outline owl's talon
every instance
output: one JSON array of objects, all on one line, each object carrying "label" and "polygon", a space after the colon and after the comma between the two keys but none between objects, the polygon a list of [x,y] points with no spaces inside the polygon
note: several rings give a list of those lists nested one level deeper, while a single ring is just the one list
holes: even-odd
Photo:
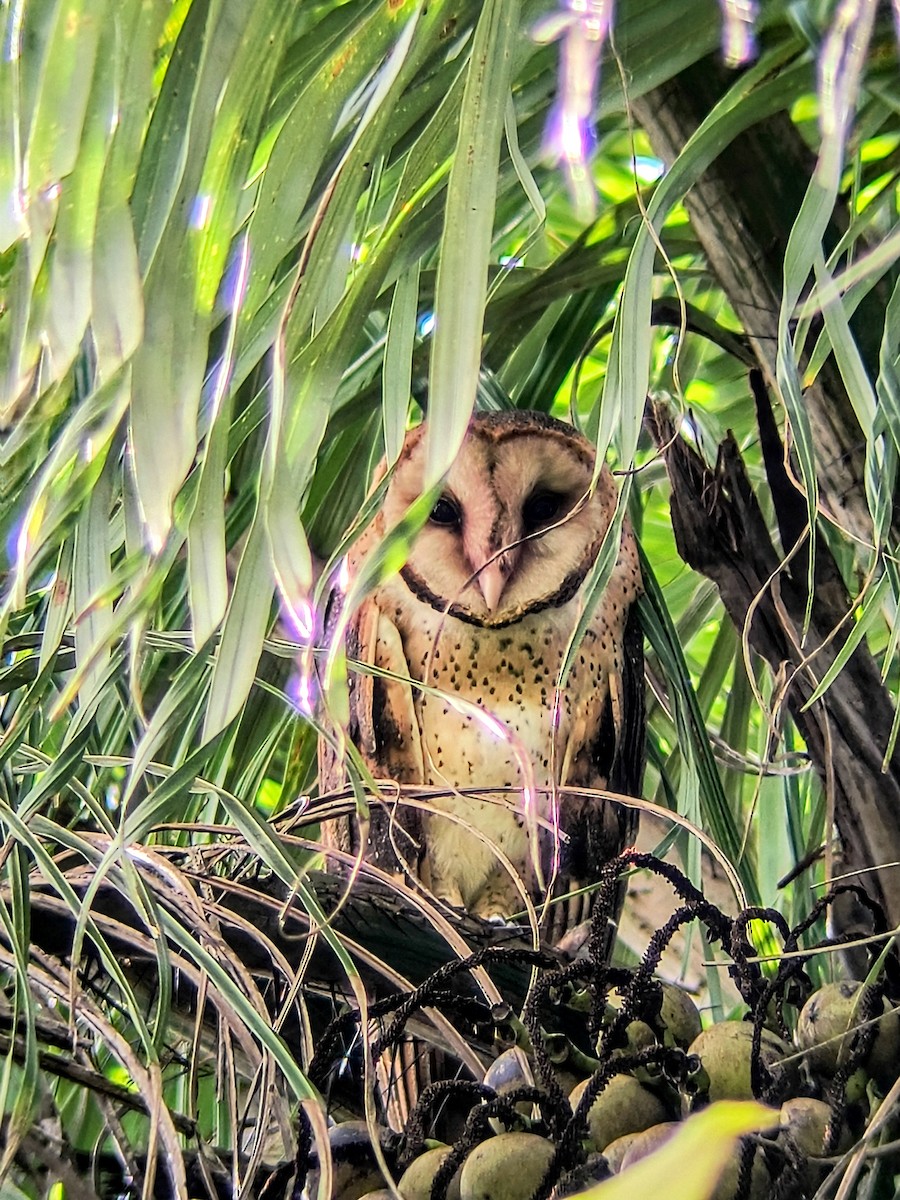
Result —
[{"label": "owl's talon", "polygon": [[439,888],[433,888],[433,893],[436,900],[450,908],[457,910],[467,911],[467,907],[461,892],[456,888],[443,887]]}]

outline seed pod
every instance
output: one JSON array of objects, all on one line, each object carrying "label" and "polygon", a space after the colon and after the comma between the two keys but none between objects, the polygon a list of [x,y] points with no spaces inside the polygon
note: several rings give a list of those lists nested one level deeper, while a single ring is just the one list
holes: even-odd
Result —
[{"label": "seed pod", "polygon": [[623,1170],[652,1153],[665,1143],[679,1127],[679,1122],[669,1121],[655,1125],[644,1131],[631,1135],[630,1142],[621,1158],[619,1170]]},{"label": "seed pod", "polygon": [[659,1020],[664,1030],[664,1041],[668,1044],[687,1049],[700,1034],[702,1030],[700,1014],[694,1001],[684,989],[673,984],[662,982],[662,999]]},{"label": "seed pod", "polygon": [[620,1171],[626,1155],[632,1144],[643,1134],[634,1132],[621,1135],[606,1146],[603,1152],[603,1156],[606,1161],[611,1174],[615,1174]]},{"label": "seed pod", "polygon": [[[831,1107],[823,1101],[806,1097],[799,1097],[783,1102],[780,1112],[780,1136],[789,1136],[799,1150],[806,1156],[817,1157],[823,1155],[825,1142],[832,1120]],[[831,1153],[844,1153],[853,1143],[853,1136],[844,1125],[837,1145]]]},{"label": "seed pod", "polygon": [[[452,1148],[448,1146],[438,1146],[426,1151],[411,1163],[398,1182],[398,1189],[404,1200],[430,1200],[432,1187],[436,1174]],[[447,1200],[460,1200],[460,1171],[456,1171],[447,1188]]]},{"label": "seed pod", "polygon": [[[689,1054],[699,1056],[708,1082],[707,1095],[710,1102],[722,1099],[747,1100],[754,1098],[751,1082],[751,1053],[753,1029],[747,1022],[725,1021],[712,1026],[701,1033],[690,1046]],[[760,1055],[765,1067],[778,1071],[781,1060],[790,1054],[790,1047],[772,1032],[763,1028]],[[793,1069],[785,1063],[783,1082],[786,1087],[793,1081]]]},{"label": "seed pod", "polygon": [[[702,1026],[699,1011],[689,994],[680,986],[661,980],[653,980],[659,989],[659,1007],[657,1011],[648,1011],[642,1014],[643,1023],[652,1027],[653,1038],[668,1046],[677,1046],[686,1049],[701,1032]],[[616,1016],[623,1002],[624,996],[617,988],[610,993],[605,1024],[610,1023]],[[640,1042],[646,1039],[628,1037],[630,1041]]]},{"label": "seed pod", "polygon": [[[857,981],[842,981],[825,985],[810,996],[799,1015],[796,1035],[797,1047],[808,1052],[807,1060],[812,1071],[831,1077],[849,1059],[858,1026],[862,984]],[[886,1001],[882,999],[875,1037],[862,1065],[882,1087],[889,1086],[898,1075],[900,1050],[900,1016]]]},{"label": "seed pod", "polygon": [[551,1194],[550,1200],[564,1200],[571,1196],[579,1196],[590,1189],[596,1184],[604,1181],[612,1175],[605,1156],[595,1153],[587,1156],[585,1162],[562,1175]]},{"label": "seed pod", "polygon": [[636,1020],[629,1023],[625,1029],[626,1044],[624,1049],[624,1053],[633,1054],[657,1044],[656,1036],[652,1028],[643,1021]]},{"label": "seed pod", "polygon": [[460,1200],[529,1200],[542,1181],[555,1151],[551,1142],[534,1134],[511,1132],[495,1136],[475,1147],[465,1160],[460,1176]]},{"label": "seed pod", "polygon": [[[735,1146],[731,1156],[722,1173],[710,1200],[734,1200],[738,1193],[744,1143],[742,1139]],[[746,1200],[768,1200],[772,1192],[772,1179],[761,1150],[756,1147],[752,1163],[750,1185],[745,1195]]]},{"label": "seed pod", "polygon": [[[610,1078],[605,1088],[593,1103],[588,1114],[588,1146],[591,1150],[603,1152],[610,1143],[625,1134],[639,1132],[668,1119],[669,1115],[662,1101],[652,1092],[631,1075],[617,1074]],[[585,1090],[589,1081],[585,1081],[576,1086],[570,1095],[570,1102],[574,1109]]]}]

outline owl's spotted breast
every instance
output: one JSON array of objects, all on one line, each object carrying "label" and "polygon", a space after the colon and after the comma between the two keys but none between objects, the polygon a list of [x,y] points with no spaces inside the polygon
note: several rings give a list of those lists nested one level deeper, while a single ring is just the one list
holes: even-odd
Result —
[{"label": "owl's spotted breast", "polygon": [[[484,916],[507,916],[521,908],[521,897],[498,852],[533,891],[535,883],[523,802],[540,790],[575,786],[637,792],[643,761],[642,656],[633,607],[641,588],[636,545],[627,521],[623,526],[618,557],[607,588],[594,609],[565,681],[560,674],[585,604],[585,584],[616,509],[616,487],[605,466],[595,481],[593,448],[569,426],[534,414],[496,414],[476,418],[429,522],[416,539],[407,565],[366,600],[353,625],[360,657],[402,678],[367,689],[373,709],[357,727],[372,729],[370,763],[374,772],[451,791],[436,803],[445,815],[427,815],[415,830],[421,852],[411,866],[439,897]],[[605,803],[568,802],[563,790],[558,817],[568,838],[569,882],[603,866],[594,853],[616,854],[632,828]],[[379,517],[357,551],[357,562],[421,493],[424,464],[423,427],[409,434]],[[451,793],[462,787],[515,788],[520,792],[482,800]],[[536,815],[550,820],[552,803],[545,798]]]},{"label": "owl's spotted breast", "polygon": [[[577,651],[564,688],[557,687],[570,641],[582,612],[582,599],[577,594],[562,603],[526,614],[499,629],[460,619],[423,604],[402,577],[391,581],[374,598],[397,626],[411,678],[430,687],[413,693],[422,751],[424,783],[437,787],[519,788],[519,793],[497,794],[484,801],[450,795],[437,799],[434,805],[461,818],[485,836],[484,842],[457,823],[426,818],[430,886],[472,911],[483,911],[482,892],[498,871],[492,843],[502,850],[526,880],[533,876],[523,813],[523,797],[533,797],[534,815],[550,823],[553,817],[550,789],[566,784],[606,787],[611,766],[584,754],[592,732],[600,727],[612,696],[622,696],[623,646],[628,607],[637,598],[629,544],[624,549],[611,586],[620,590],[620,603],[598,607]],[[498,901],[496,882],[490,893],[494,904]],[[617,713],[606,714],[615,723]]]}]

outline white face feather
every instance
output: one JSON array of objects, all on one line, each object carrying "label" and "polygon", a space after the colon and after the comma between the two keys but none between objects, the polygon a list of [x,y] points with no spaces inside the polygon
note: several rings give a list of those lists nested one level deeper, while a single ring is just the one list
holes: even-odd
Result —
[{"label": "white face feather", "polygon": [[[572,429],[521,417],[506,424],[502,418],[476,417],[461,451],[447,477],[441,498],[415,542],[406,569],[407,582],[421,584],[439,608],[451,604],[454,611],[494,626],[552,602],[568,580],[590,569],[615,507],[615,485],[605,468],[591,493],[594,458],[593,447]],[[425,453],[425,439],[415,431],[409,437],[385,499],[384,520],[389,528],[421,493]]]}]

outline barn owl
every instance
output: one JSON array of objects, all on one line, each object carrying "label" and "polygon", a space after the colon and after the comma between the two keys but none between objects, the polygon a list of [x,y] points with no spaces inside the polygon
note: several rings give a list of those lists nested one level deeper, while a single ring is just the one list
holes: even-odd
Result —
[{"label": "barn owl", "polygon": [[[509,865],[538,902],[540,888],[556,873],[556,894],[596,880],[601,867],[634,837],[635,812],[599,799],[566,795],[565,785],[639,795],[644,753],[643,655],[634,602],[642,589],[635,538],[626,520],[612,577],[591,615],[562,690],[557,687],[566,650],[584,608],[585,586],[617,503],[617,486],[605,465],[594,483],[595,448],[570,426],[537,412],[476,414],[426,524],[414,539],[407,563],[368,597],[350,621],[347,657],[378,667],[378,674],[351,673],[351,736],[374,777],[438,789],[430,811],[400,809],[391,816],[373,809],[366,854],[380,866],[416,876],[439,899],[483,918],[504,919],[523,908]],[[351,575],[424,490],[425,424],[408,433],[376,519],[352,550],[347,565]],[[342,766],[325,746],[320,765],[323,789],[343,783]],[[325,837],[330,845],[355,851],[350,821],[334,824]],[[587,913],[576,902],[547,927],[559,934]],[[484,800],[454,789],[485,788]]]}]

